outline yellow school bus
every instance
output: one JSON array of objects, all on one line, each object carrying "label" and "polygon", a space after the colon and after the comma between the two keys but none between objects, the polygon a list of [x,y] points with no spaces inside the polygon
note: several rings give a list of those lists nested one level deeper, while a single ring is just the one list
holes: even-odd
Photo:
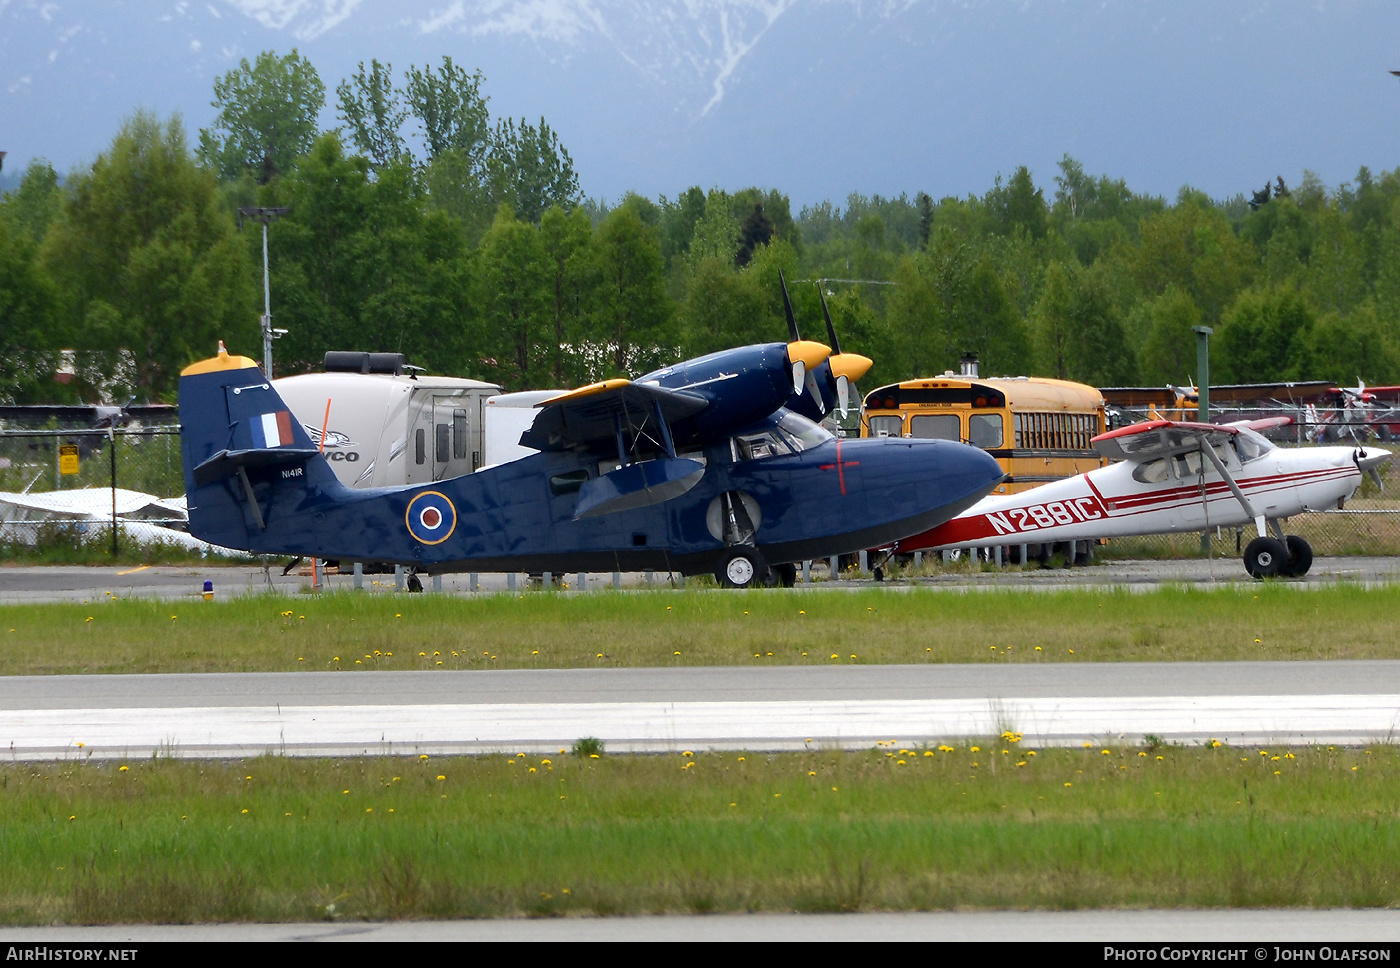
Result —
[{"label": "yellow school bus", "polygon": [[897,436],[957,440],[983,449],[996,458],[1008,476],[994,493],[1015,493],[1102,466],[1103,462],[1089,441],[1106,430],[1105,401],[1098,389],[1079,383],[1046,378],[1020,377],[978,378],[974,365],[965,374],[910,380],[876,389],[865,396],[860,432],[862,437]]}]

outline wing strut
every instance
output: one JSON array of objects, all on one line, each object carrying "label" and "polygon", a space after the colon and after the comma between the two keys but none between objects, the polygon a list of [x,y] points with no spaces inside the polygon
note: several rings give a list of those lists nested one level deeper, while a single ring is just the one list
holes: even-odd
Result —
[{"label": "wing strut", "polygon": [[254,494],[251,483],[242,464],[237,464],[237,474],[242,483],[245,495],[255,520],[260,530],[265,531],[266,527],[258,502]]},{"label": "wing strut", "polygon": [[1201,448],[1202,451],[1227,485],[1245,512],[1254,522],[1258,535],[1263,538],[1266,534],[1266,524],[1264,516],[1257,512],[1233,479],[1209,442],[1205,442]]}]

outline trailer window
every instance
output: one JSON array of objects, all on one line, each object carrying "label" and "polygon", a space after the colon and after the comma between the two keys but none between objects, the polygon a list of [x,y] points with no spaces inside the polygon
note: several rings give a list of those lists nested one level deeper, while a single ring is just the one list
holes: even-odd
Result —
[{"label": "trailer window", "polygon": [[468,448],[467,429],[467,414],[466,409],[453,409],[452,426],[452,442],[453,460],[463,460],[467,455]]},{"label": "trailer window", "polygon": [[960,417],[955,414],[937,414],[933,415],[916,415],[911,417],[910,422],[911,436],[917,438],[958,441],[962,440]]},{"label": "trailer window", "polygon": [[420,428],[415,431],[415,460],[416,464],[421,465],[426,462],[426,440],[425,431]]},{"label": "trailer window", "polygon": [[449,463],[450,457],[449,434],[450,428],[448,423],[437,423],[435,427],[435,463],[440,464]]}]

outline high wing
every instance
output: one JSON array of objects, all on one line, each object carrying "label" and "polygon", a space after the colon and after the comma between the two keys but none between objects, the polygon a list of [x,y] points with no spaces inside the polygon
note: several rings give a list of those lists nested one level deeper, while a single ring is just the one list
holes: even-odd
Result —
[{"label": "high wing", "polygon": [[1091,444],[1098,453],[1107,459],[1143,463],[1159,458],[1203,449],[1206,442],[1220,442],[1238,435],[1242,428],[1256,431],[1290,423],[1291,417],[1277,417],[1259,420],[1238,422],[1222,425],[1164,420],[1147,421],[1102,434],[1092,439]]},{"label": "high wing", "polygon": [[520,439],[521,445],[541,450],[616,448],[618,467],[581,485],[574,519],[644,507],[679,497],[700,482],[706,466],[702,461],[677,456],[670,425],[700,413],[710,405],[710,399],[697,394],[615,378],[574,390],[538,403],[541,413]]},{"label": "high wing", "polygon": [[711,401],[697,394],[619,379],[592,384],[551,398],[535,405],[541,410],[531,427],[520,439],[521,445],[542,451],[556,451],[605,445],[616,445],[621,437],[632,442],[633,451],[638,441],[649,439],[660,449],[665,449],[670,425],[705,410]]},{"label": "high wing", "polygon": [[29,511],[75,518],[110,519],[115,505],[117,515],[123,517],[143,512],[148,516],[162,511],[158,516],[183,519],[186,515],[172,507],[169,502],[150,494],[119,488],[115,492],[110,488],[84,488],[64,491],[29,493],[0,492],[0,503]]}]

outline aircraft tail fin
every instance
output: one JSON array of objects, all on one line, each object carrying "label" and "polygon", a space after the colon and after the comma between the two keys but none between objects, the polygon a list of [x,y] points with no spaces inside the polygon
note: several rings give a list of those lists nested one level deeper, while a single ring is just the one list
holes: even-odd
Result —
[{"label": "aircraft tail fin", "polygon": [[181,374],[179,400],[185,482],[191,534],[222,546],[251,550],[268,550],[262,537],[274,505],[289,497],[296,499],[313,489],[330,496],[344,489],[314,444],[252,359],[228,354],[221,342],[217,356],[188,366]]}]

